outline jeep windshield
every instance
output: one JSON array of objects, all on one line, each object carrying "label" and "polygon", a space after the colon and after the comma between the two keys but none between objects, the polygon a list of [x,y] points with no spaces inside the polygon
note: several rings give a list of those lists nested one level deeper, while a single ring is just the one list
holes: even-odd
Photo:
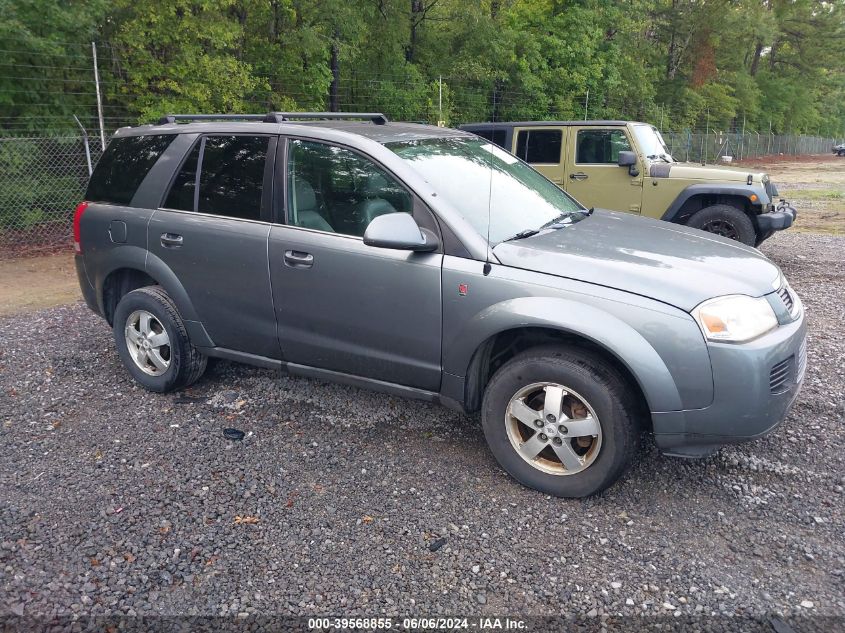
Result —
[{"label": "jeep windshield", "polygon": [[667,162],[677,162],[671,155],[667,146],[659,131],[654,126],[642,124],[633,126],[634,133],[641,151],[648,158],[653,160],[657,159],[661,159]]},{"label": "jeep windshield", "polygon": [[508,240],[525,238],[545,229],[555,229],[579,221],[587,215],[585,209],[555,185],[518,158],[487,141],[475,138],[433,138],[420,140],[389,143],[385,145],[406,161],[436,189],[438,194],[454,207],[492,245]]}]

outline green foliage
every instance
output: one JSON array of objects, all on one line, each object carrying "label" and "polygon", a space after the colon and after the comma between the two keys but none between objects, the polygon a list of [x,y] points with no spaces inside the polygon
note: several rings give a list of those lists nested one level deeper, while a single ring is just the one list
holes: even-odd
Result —
[{"label": "green foliage", "polygon": [[[88,38],[99,43],[108,121],[144,122],[165,112],[258,112],[289,109],[381,110],[393,118],[458,123],[471,120],[603,117],[645,119],[670,128],[739,129],[845,135],[845,0],[477,0],[269,0],[95,0],[81,3],[56,0],[0,0],[0,34],[13,39],[10,67],[0,80],[1,126],[10,120],[38,122],[46,106],[66,123],[71,112],[84,112],[90,121],[93,102]],[[437,105],[442,76],[442,108]]]}]

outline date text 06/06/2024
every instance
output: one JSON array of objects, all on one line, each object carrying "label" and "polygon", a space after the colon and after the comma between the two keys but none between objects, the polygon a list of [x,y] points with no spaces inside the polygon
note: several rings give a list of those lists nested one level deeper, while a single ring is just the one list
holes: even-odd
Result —
[{"label": "date text 06/06/2024", "polygon": [[517,618],[485,617],[472,618],[460,617],[446,618],[440,617],[434,618],[421,617],[405,618],[398,620],[383,617],[367,618],[340,618],[322,617],[322,618],[308,618],[308,629],[318,631],[342,630],[346,629],[363,630],[389,630],[394,628],[404,630],[472,630],[483,631],[506,630],[526,630],[526,623],[522,620]]}]

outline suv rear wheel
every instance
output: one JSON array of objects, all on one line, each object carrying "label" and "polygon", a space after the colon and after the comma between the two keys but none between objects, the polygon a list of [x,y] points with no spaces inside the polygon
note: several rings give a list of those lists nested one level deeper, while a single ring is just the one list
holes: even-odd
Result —
[{"label": "suv rear wheel", "polygon": [[562,497],[585,497],[600,492],[615,482],[626,471],[637,450],[639,438],[635,398],[630,388],[614,368],[599,357],[586,351],[561,347],[544,347],[530,350],[514,357],[499,369],[488,384],[482,406],[482,426],[490,448],[500,465],[512,476],[525,485],[551,495]]},{"label": "suv rear wheel", "polygon": [[149,390],[162,393],[182,388],[194,383],[205,371],[207,359],[191,345],[181,318],[173,302],[164,290],[157,286],[139,288],[128,293],[119,301],[114,314],[113,331],[118,353],[124,365],[136,380]]},{"label": "suv rear wheel", "polygon": [[716,204],[702,209],[695,213],[687,222],[688,226],[733,239],[753,247],[757,241],[755,228],[749,216],[741,210],[726,204]]}]

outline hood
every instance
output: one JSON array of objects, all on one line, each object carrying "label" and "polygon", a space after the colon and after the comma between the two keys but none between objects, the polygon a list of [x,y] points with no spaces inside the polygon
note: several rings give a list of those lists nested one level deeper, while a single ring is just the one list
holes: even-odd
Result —
[{"label": "hood", "polygon": [[757,250],[734,241],[676,224],[612,211],[596,210],[593,214],[576,223],[517,241],[499,243],[492,251],[504,265],[593,283],[652,298],[689,312],[702,301],[722,295],[741,294],[756,297],[771,293],[780,274],[780,270]]},{"label": "hood", "polygon": [[[753,182],[759,183],[763,181],[765,173],[752,170],[746,170],[734,167],[715,165],[703,165],[687,162],[680,163],[651,163],[649,175],[655,175],[659,177],[666,177],[693,180],[712,180],[747,183],[748,175],[752,176]],[[657,171],[657,174],[652,174],[651,171]]]}]

